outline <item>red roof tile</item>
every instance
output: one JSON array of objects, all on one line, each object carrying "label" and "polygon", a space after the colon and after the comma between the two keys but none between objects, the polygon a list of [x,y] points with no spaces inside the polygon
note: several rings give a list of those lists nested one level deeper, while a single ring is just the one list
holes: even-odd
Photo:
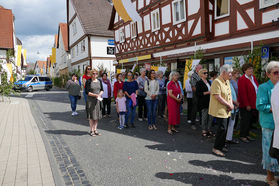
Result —
[{"label": "red roof tile", "polygon": [[38,66],[38,68],[42,69],[46,69],[47,63],[47,61],[36,61],[36,65],[34,66]]},{"label": "red roof tile", "polygon": [[13,17],[12,10],[3,8],[4,7],[0,7],[0,43],[0,48],[10,49],[14,48],[13,39]]},{"label": "red roof tile", "polygon": [[[69,51],[68,46],[68,27],[66,23],[60,23],[59,26],[60,29],[62,34],[62,38],[64,46],[65,51],[69,52],[67,51]],[[59,35],[58,38],[60,37]],[[59,33],[60,35],[60,32]]]}]

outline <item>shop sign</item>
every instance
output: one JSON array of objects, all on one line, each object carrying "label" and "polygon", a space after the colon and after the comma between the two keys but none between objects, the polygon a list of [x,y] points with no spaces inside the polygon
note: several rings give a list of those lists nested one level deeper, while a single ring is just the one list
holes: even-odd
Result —
[{"label": "shop sign", "polygon": [[115,47],[107,47],[107,55],[114,55],[115,53]]},{"label": "shop sign", "polygon": [[115,45],[115,41],[113,39],[109,39],[108,41],[108,45],[110,45],[114,46]]},{"label": "shop sign", "polygon": [[145,63],[145,68],[148,72],[151,68],[151,64],[149,63]]},{"label": "shop sign", "polygon": [[269,59],[269,47],[265,46],[266,47],[262,47],[262,54],[261,58],[264,59]]}]

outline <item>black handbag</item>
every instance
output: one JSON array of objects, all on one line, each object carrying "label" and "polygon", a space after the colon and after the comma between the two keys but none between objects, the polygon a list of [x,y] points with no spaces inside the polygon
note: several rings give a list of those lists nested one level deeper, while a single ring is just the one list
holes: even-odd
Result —
[{"label": "black handbag", "polygon": [[278,163],[279,161],[279,149],[273,147],[273,141],[274,131],[273,133],[271,143],[269,151],[269,155],[273,158],[277,159]]}]

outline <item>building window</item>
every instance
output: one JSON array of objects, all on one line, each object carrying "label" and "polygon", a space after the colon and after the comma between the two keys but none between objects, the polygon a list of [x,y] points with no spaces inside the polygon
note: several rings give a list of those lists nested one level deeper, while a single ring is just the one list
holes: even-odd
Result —
[{"label": "building window", "polygon": [[215,0],[215,19],[222,18],[228,16],[230,13],[229,8],[230,10],[230,0]]},{"label": "building window", "polygon": [[73,34],[75,35],[77,32],[76,22],[73,22],[72,26]]},{"label": "building window", "polygon": [[81,43],[81,52],[85,52],[86,47],[85,46],[85,41],[84,39]]},{"label": "building window", "polygon": [[275,5],[275,4],[279,3],[279,0],[261,0],[259,1],[260,3],[260,8],[265,8],[269,6]]},{"label": "building window", "polygon": [[119,33],[120,43],[125,42],[125,29],[123,26],[121,29],[120,27]]},{"label": "building window", "polygon": [[152,28],[152,32],[156,31],[160,29],[160,18],[159,9],[157,9],[158,10],[154,10],[152,13],[151,11],[151,20]]},{"label": "building window", "polygon": [[135,22],[133,22],[130,24],[131,28],[131,38],[136,38],[137,36],[137,23]]},{"label": "building window", "polygon": [[76,49],[76,56],[80,55],[79,54],[79,44],[77,44]]},{"label": "building window", "polygon": [[75,47],[73,47],[72,50],[72,58],[76,57],[75,56]]},{"label": "building window", "polygon": [[173,18],[173,24],[177,24],[182,22],[185,21],[186,21],[186,17],[185,0],[175,0],[172,2]]}]

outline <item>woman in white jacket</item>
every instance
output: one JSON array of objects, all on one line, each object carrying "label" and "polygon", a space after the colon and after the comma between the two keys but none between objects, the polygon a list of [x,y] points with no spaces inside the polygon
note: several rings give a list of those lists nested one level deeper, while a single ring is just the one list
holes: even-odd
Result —
[{"label": "woman in white jacket", "polygon": [[192,108],[192,100],[193,96],[192,87],[190,83],[190,80],[193,73],[191,70],[189,73],[188,71],[188,78],[185,82],[185,86],[187,101],[187,111],[188,121],[186,122],[191,123],[191,119],[190,119],[192,112],[191,114]]},{"label": "woman in white jacket", "polygon": [[156,74],[154,70],[151,70],[148,75],[148,79],[149,80],[145,81],[144,90],[147,94],[145,100],[146,100],[148,121],[148,129],[151,130],[157,130],[157,128],[155,124],[156,120],[156,114],[158,102],[159,87],[159,83],[157,79],[156,81]]}]

